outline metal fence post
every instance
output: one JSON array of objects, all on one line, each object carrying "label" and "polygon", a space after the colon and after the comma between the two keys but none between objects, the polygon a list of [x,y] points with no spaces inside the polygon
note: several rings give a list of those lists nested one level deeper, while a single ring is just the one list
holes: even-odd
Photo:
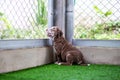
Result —
[{"label": "metal fence post", "polygon": [[[55,13],[54,8],[54,0],[48,0],[48,28],[52,27],[53,25],[54,27],[54,17]],[[52,44],[52,40],[49,39],[49,44],[52,45],[53,43]]]},{"label": "metal fence post", "polygon": [[48,0],[48,27],[50,27],[54,26],[54,13],[55,15],[54,10],[54,0]]},{"label": "metal fence post", "polygon": [[55,4],[54,2],[55,6],[55,13],[54,20],[55,26],[58,26],[63,32],[65,37],[65,14],[66,4],[66,0],[55,0]]},{"label": "metal fence post", "polygon": [[66,31],[66,35],[65,35],[67,40],[71,43],[72,43],[73,35],[73,29],[74,23],[73,25],[74,21],[74,17],[73,19],[74,15],[73,17],[74,12],[73,14],[74,8],[74,0],[67,0],[66,3],[66,21],[65,19],[66,23],[65,27],[66,25],[65,31],[66,29],[65,33]]}]

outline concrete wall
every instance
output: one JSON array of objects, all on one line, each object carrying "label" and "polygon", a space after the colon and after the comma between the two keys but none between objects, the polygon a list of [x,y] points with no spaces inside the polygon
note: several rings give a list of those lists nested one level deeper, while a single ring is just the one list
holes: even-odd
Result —
[{"label": "concrete wall", "polygon": [[53,62],[53,55],[52,48],[50,47],[45,47],[43,48],[39,48],[25,49],[9,50],[1,50],[0,53],[0,73],[14,71],[23,69],[37,66],[50,63]]},{"label": "concrete wall", "polygon": [[[37,66],[47,64],[53,62],[54,58],[53,57],[53,52],[51,47],[42,47],[44,48],[39,48],[25,49],[9,50],[0,50],[0,73],[7,72],[8,72],[24,69]],[[83,54],[85,58],[86,63],[95,64],[105,64],[120,65],[120,48],[116,48],[96,47],[78,47],[81,51]]]},{"label": "concrete wall", "polygon": [[109,64],[116,65],[120,65],[120,48],[115,48],[101,47],[83,47],[79,48],[83,54],[85,58],[86,63],[95,64]]}]

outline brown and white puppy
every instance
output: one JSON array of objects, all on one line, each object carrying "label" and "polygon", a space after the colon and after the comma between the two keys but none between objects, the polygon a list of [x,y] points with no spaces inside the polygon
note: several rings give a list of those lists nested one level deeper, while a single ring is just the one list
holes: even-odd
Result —
[{"label": "brown and white puppy", "polygon": [[57,62],[55,62],[59,65],[73,65],[71,64],[75,63],[80,65],[84,63],[83,56],[81,52],[75,47],[73,46],[69,43],[68,42],[63,36],[63,32],[57,27],[56,26],[52,27],[47,29],[46,28],[47,36],[53,39],[53,45],[55,49],[57,58]]}]

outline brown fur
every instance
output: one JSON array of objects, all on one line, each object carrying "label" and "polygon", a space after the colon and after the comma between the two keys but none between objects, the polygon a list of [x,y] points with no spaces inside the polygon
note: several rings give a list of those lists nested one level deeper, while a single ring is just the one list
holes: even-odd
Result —
[{"label": "brown fur", "polygon": [[[84,63],[83,56],[81,52],[82,51],[80,51],[75,47],[73,46],[69,43],[68,42],[63,36],[63,35],[62,31],[58,28],[57,27],[53,27],[51,28],[46,30],[48,37],[54,38],[53,39],[53,44],[56,51],[57,61],[56,63],[59,65],[72,65],[73,63],[80,64]],[[55,35],[50,34],[52,33]]]}]

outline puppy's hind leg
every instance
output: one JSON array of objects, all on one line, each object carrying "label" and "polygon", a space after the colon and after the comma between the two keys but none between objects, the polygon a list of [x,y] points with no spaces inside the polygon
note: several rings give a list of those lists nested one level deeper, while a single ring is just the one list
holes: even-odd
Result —
[{"label": "puppy's hind leg", "polygon": [[66,62],[61,62],[57,65],[72,65],[73,61],[73,56],[71,54],[67,54],[66,57]]}]

